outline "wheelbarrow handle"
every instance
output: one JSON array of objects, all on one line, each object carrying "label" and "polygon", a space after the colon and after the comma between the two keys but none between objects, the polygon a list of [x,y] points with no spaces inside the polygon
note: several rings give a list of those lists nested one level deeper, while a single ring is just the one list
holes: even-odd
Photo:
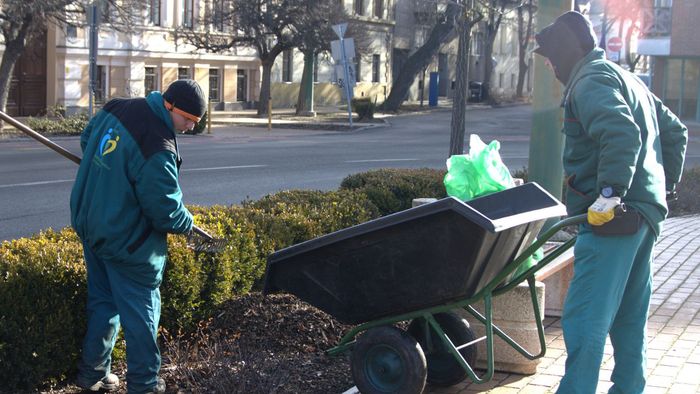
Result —
[{"label": "wheelbarrow handle", "polygon": [[[29,127],[10,116],[4,112],[0,110],[0,118],[9,123],[21,131],[63,156],[77,164],[80,165],[81,161],[80,157],[60,146]],[[195,225],[194,224],[192,229],[194,232],[208,240],[213,240],[213,237],[205,231]]]}]

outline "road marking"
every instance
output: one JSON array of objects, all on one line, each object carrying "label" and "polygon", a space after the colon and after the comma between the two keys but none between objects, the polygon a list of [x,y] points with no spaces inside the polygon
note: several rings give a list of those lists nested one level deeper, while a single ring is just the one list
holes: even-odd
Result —
[{"label": "road marking", "polygon": [[31,186],[42,185],[53,184],[69,182],[73,182],[75,180],[73,179],[65,179],[65,180],[43,181],[34,182],[20,183],[14,184],[0,185],[0,188],[7,188],[16,187]]},{"label": "road marking", "polygon": [[345,163],[359,163],[378,162],[386,162],[407,161],[417,161],[420,159],[409,158],[403,159],[400,158],[396,159],[375,159],[359,160],[355,160],[345,161]]},{"label": "road marking", "polygon": [[242,165],[240,166],[234,166],[216,167],[200,168],[184,169],[180,171],[182,172],[208,171],[219,170],[234,169],[257,168],[268,167],[268,165]]}]

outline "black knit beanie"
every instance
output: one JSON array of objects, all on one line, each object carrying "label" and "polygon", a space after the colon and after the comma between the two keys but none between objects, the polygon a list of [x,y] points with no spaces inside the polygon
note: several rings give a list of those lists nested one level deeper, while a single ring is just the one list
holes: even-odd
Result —
[{"label": "black knit beanie", "polygon": [[196,118],[201,118],[206,111],[206,101],[204,93],[200,86],[195,80],[189,79],[183,79],[172,82],[163,94],[163,98],[167,101],[168,104]]},{"label": "black knit beanie", "polygon": [[590,52],[596,45],[597,38],[593,30],[591,22],[583,15],[575,11],[570,11],[561,15],[551,24],[540,31],[535,37],[538,45],[534,52],[546,57],[551,58],[557,55],[557,51],[563,47],[577,44],[583,49],[584,53]]}]

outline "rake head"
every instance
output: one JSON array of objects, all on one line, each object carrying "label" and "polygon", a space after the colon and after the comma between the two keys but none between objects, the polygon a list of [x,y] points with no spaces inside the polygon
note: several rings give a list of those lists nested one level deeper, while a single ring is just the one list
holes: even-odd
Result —
[{"label": "rake head", "polygon": [[195,226],[192,231],[186,234],[186,246],[198,253],[203,253],[214,254],[219,253],[224,250],[228,242],[224,239],[215,238],[203,230]]}]

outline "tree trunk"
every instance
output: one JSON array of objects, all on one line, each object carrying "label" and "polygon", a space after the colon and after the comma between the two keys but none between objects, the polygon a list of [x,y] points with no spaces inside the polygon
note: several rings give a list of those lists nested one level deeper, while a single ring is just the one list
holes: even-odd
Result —
[{"label": "tree trunk", "polygon": [[[533,18],[532,13],[532,0],[528,1],[527,11],[523,10],[523,6],[518,8],[518,43],[519,47],[518,60],[519,67],[518,68],[518,77],[516,89],[516,97],[524,97],[523,91],[525,83],[525,79],[528,73],[529,66],[526,60],[527,50],[529,39],[532,33],[532,22]],[[524,15],[526,12],[527,16],[527,27],[525,27]]]},{"label": "tree trunk", "polygon": [[268,101],[271,100],[271,73],[274,62],[274,58],[270,59],[269,56],[264,59],[261,56],[261,62],[263,70],[261,84],[260,94],[257,111],[257,115],[260,117],[264,117],[268,115]]},{"label": "tree trunk", "polygon": [[397,111],[402,103],[406,100],[411,86],[420,72],[429,65],[433,58],[439,50],[442,44],[450,39],[454,32],[455,26],[455,20],[458,16],[460,11],[460,5],[450,2],[445,11],[445,16],[442,22],[436,24],[433,28],[426,42],[415,52],[409,56],[392,85],[391,92],[382,105],[382,109],[386,111]]},{"label": "tree trunk", "polygon": [[312,50],[307,53],[304,53],[304,66],[297,101],[295,114],[298,116],[304,116],[313,114],[314,84],[313,86],[314,62],[315,55]]},{"label": "tree trunk", "polygon": [[[27,40],[28,32],[26,28],[21,30],[15,38],[7,42],[0,61],[0,110],[5,111],[13,74],[14,67],[25,48]],[[2,131],[4,126],[4,122],[0,121],[0,131]]]},{"label": "tree trunk", "polygon": [[464,153],[464,141],[466,125],[466,108],[468,95],[469,65],[469,53],[471,24],[465,20],[459,28],[459,34],[456,75],[455,94],[453,99],[450,146],[448,157],[452,155],[458,155]]},{"label": "tree trunk", "polygon": [[488,32],[484,44],[483,66],[484,68],[484,78],[483,83],[484,88],[483,92],[484,96],[483,99],[487,100],[491,100],[491,92],[492,88],[491,83],[492,75],[494,70],[493,53],[493,47],[497,29],[492,29],[494,30]]}]

